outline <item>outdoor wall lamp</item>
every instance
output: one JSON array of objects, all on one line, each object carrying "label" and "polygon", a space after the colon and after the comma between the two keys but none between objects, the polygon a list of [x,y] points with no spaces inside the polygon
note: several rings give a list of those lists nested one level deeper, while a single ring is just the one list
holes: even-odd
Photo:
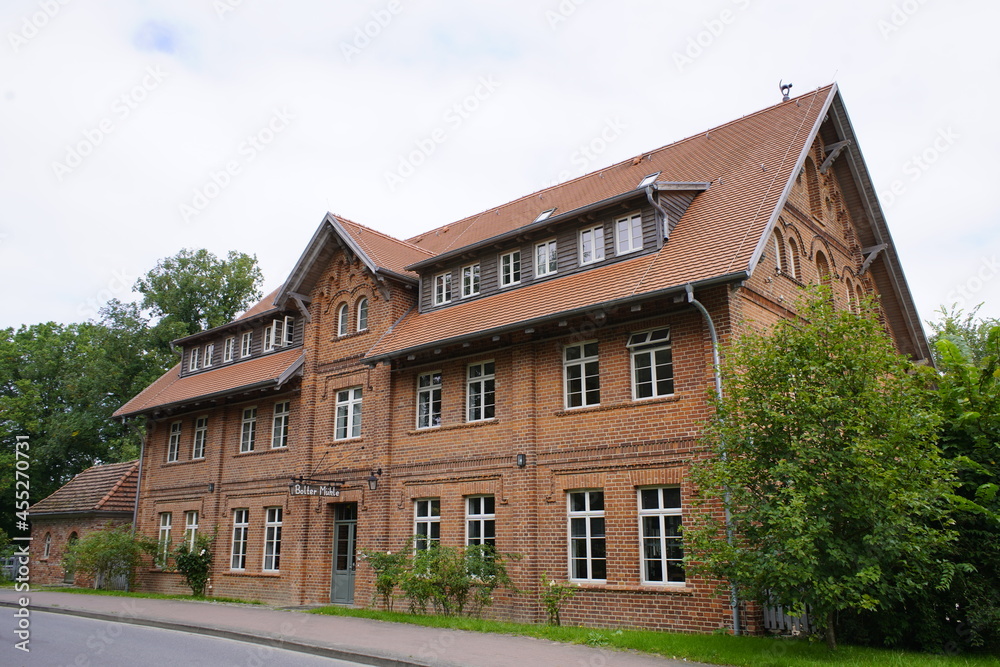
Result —
[{"label": "outdoor wall lamp", "polygon": [[382,474],[382,469],[381,468],[372,471],[370,475],[367,479],[368,486],[371,491],[377,490],[379,478]]},{"label": "outdoor wall lamp", "polygon": [[516,455],[516,463],[517,467],[522,468],[526,467],[526,456],[523,452]]}]

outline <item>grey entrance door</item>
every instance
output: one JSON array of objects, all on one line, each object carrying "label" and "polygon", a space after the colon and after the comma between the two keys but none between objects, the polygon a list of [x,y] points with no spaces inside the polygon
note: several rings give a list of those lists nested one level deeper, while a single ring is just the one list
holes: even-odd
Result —
[{"label": "grey entrance door", "polygon": [[331,604],[352,604],[354,600],[354,577],[356,562],[356,537],[357,503],[344,503],[335,505],[335,516],[333,542],[333,565],[331,589]]}]

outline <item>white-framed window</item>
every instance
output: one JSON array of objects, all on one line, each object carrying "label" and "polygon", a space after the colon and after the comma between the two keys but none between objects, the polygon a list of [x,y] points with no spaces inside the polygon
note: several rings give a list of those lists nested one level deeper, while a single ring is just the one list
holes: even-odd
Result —
[{"label": "white-framed window", "polygon": [[201,347],[196,347],[191,350],[189,358],[189,370],[192,371],[198,370],[200,367],[201,355]]},{"label": "white-framed window", "polygon": [[621,255],[640,250],[642,247],[642,221],[640,213],[635,213],[624,217],[618,218],[615,222],[616,244],[617,254]]},{"label": "white-framed window", "polygon": [[519,283],[521,279],[521,257],[520,250],[516,250],[505,254],[500,257],[500,286],[505,287]]},{"label": "white-framed window", "polygon": [[483,495],[481,496],[471,496],[466,498],[466,541],[467,545],[483,544],[495,547],[495,497],[491,495]]},{"label": "white-framed window", "polygon": [[604,504],[604,492],[600,490],[582,490],[567,493],[568,527],[569,579],[575,581],[605,581],[607,569]]},{"label": "white-framed window", "polygon": [[241,431],[241,445],[240,449],[241,453],[254,451],[256,435],[257,407],[250,407],[243,410],[242,426]]},{"label": "white-framed window", "polygon": [[414,545],[416,551],[428,549],[440,543],[440,498],[429,498],[427,499],[419,499],[414,501],[415,512],[414,527]]},{"label": "white-framed window", "polygon": [[156,563],[159,567],[166,567],[170,550],[171,539],[172,513],[169,512],[159,513],[159,522],[158,545]]},{"label": "white-framed window", "polygon": [[171,424],[166,458],[167,462],[174,462],[178,460],[179,454],[179,448],[182,426],[182,422],[178,421]]},{"label": "white-framed window", "polygon": [[346,336],[349,332],[349,306],[345,303],[338,308],[338,319],[337,326],[338,336]]},{"label": "white-framed window", "polygon": [[295,329],[295,316],[285,316],[283,322],[282,330],[283,332],[283,337],[280,343],[283,346],[289,346],[293,344]]},{"label": "white-framed window", "polygon": [[246,565],[247,548],[249,525],[249,509],[235,509],[233,512],[233,533],[231,555],[231,569],[236,570],[244,570]]},{"label": "white-framed window", "polygon": [[364,331],[368,329],[368,324],[369,302],[367,298],[363,298],[358,302],[357,309],[357,331]]},{"label": "white-framed window", "polygon": [[229,337],[225,339],[224,345],[223,362],[224,363],[232,362],[234,358],[235,348],[235,337]]},{"label": "white-framed window", "polygon": [[682,517],[680,488],[676,486],[638,488],[638,509],[641,540],[641,555],[642,583],[649,584],[685,583],[685,572],[683,558]]},{"label": "white-framed window", "polygon": [[279,572],[280,566],[281,536],[282,528],[283,511],[281,507],[266,507],[265,528],[264,552],[263,571]]},{"label": "white-framed window", "polygon": [[[274,350],[275,346],[275,329],[274,324],[268,326],[264,328],[263,352],[269,352]],[[280,334],[278,334],[279,338]]]},{"label": "white-framed window", "polygon": [[274,404],[272,439],[271,445],[272,449],[287,447],[290,409],[290,401],[285,401]]},{"label": "white-framed window", "polygon": [[480,294],[480,263],[462,267],[462,279],[461,294],[463,298],[473,296]]},{"label": "white-framed window", "polygon": [[640,399],[670,395],[674,393],[674,381],[672,361],[672,350],[669,327],[631,334],[627,345],[630,351],[632,372],[632,381],[633,399]]},{"label": "white-framed window", "polygon": [[192,451],[192,459],[202,459],[205,455],[205,447],[207,438],[208,420],[207,416],[197,417],[195,424]]},{"label": "white-framed window", "polygon": [[361,433],[362,403],[363,391],[361,386],[338,391],[337,398],[335,439],[339,440],[360,437]]},{"label": "white-framed window", "polygon": [[198,511],[187,511],[185,514],[185,524],[184,541],[188,546],[189,550],[193,551],[195,546],[195,540],[197,535],[198,525]]},{"label": "white-framed window", "polygon": [[495,364],[492,360],[470,364],[467,368],[467,421],[471,422],[492,419],[495,415]]},{"label": "white-framed window", "polygon": [[215,348],[214,344],[209,344],[204,347],[203,363],[203,367],[207,368],[213,366],[214,348]]},{"label": "white-framed window", "polygon": [[252,331],[247,331],[242,334],[241,341],[241,357],[244,358],[251,356],[252,352]]},{"label": "white-framed window", "polygon": [[50,532],[47,532],[45,536],[44,544],[43,559],[48,559],[51,552],[51,548],[52,536]]},{"label": "white-framed window", "polygon": [[601,226],[581,230],[579,234],[580,264],[583,265],[603,260],[605,257],[604,234],[604,228],[602,224]]},{"label": "white-framed window", "polygon": [[452,276],[451,272],[434,275],[434,284],[433,301],[434,305],[442,305],[450,302],[452,298],[452,291],[451,284]]},{"label": "white-framed window", "polygon": [[556,273],[558,268],[557,245],[555,240],[550,240],[535,245],[535,272],[538,277],[551,275]]},{"label": "white-framed window", "polygon": [[434,371],[429,373],[419,374],[417,382],[417,405],[416,428],[428,428],[440,426],[441,422],[442,394],[442,371]]},{"label": "white-framed window", "polygon": [[600,405],[600,387],[598,341],[591,341],[567,346],[564,349],[564,380],[565,404],[566,408],[573,408]]}]

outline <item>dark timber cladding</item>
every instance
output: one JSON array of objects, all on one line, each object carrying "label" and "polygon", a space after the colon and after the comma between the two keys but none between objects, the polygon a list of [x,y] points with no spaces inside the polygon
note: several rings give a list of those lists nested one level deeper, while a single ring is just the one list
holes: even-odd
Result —
[{"label": "dark timber cladding", "polygon": [[[136,529],[172,545],[195,531],[218,530],[213,566],[213,593],[285,604],[373,604],[374,574],[356,555],[362,550],[403,550],[414,539],[456,546],[483,542],[524,557],[508,565],[521,597],[499,592],[489,614],[528,622],[545,620],[537,596],[541,577],[580,584],[562,612],[565,623],[706,631],[733,625],[732,611],[716,584],[683,570],[683,525],[704,510],[692,507],[687,470],[704,455],[698,436],[711,415],[712,349],[704,318],[689,302],[689,294],[703,304],[722,339],[791,317],[802,285],[829,282],[838,308],[852,308],[861,294],[876,294],[897,346],[919,359],[929,356],[906,283],[837,88],[833,85],[403,241],[334,214],[326,214],[280,288],[231,324],[180,340],[185,360],[117,411],[116,416],[147,418]],[[139,576],[143,589],[181,592],[184,584],[171,569],[151,565]],[[502,285],[502,256],[520,252],[517,284]],[[463,268],[479,264],[479,293],[462,297]],[[228,338],[240,345],[246,332],[250,353],[219,362]],[[216,346],[212,366],[190,368],[193,349]],[[450,300],[435,304],[435,279],[450,274]],[[744,603],[738,611],[746,628],[755,629],[760,611]],[[545,272],[536,267],[539,244],[544,244]]]}]

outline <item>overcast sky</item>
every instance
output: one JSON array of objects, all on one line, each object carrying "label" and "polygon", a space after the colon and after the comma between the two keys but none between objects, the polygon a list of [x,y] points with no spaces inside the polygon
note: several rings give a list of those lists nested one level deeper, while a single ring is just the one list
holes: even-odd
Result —
[{"label": "overcast sky", "polygon": [[110,296],[130,301],[134,279],[183,247],[206,248],[221,256],[234,249],[256,255],[266,276],[265,292],[282,283],[328,209],[402,239],[707,129],[780,101],[779,80],[794,83],[793,96],[838,81],[882,204],[922,320],[932,319],[940,304],[985,305],[980,313],[1000,317],[1000,198],[986,181],[1000,151],[995,119],[1000,47],[995,31],[1000,14],[997,3],[870,0],[819,3],[740,0],[706,2],[578,0],[478,2],[206,0],[5,0],[0,7],[0,326],[87,320]]}]

